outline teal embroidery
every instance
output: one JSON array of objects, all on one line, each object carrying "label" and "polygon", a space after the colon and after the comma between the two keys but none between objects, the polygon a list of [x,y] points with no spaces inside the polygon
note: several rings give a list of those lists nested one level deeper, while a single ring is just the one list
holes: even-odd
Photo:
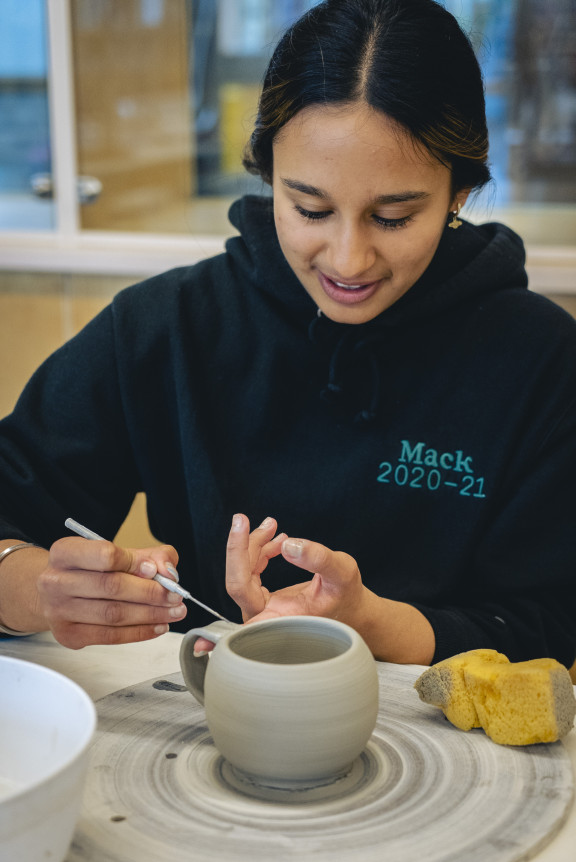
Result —
[{"label": "teal embroidery", "polygon": [[456,489],[457,494],[464,497],[485,498],[484,488],[485,482],[484,477],[476,477],[472,457],[465,454],[463,450],[447,451],[443,452],[428,446],[422,441],[412,444],[407,440],[400,441],[401,449],[396,463],[382,461],[379,466],[378,483],[389,483],[416,489],[426,489],[436,491],[443,487]]}]

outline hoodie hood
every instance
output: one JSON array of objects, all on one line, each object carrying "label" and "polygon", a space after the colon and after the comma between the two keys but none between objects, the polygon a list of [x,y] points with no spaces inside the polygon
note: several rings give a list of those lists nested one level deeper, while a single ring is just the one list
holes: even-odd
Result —
[{"label": "hoodie hood", "polygon": [[367,404],[356,415],[357,421],[370,421],[375,417],[380,399],[380,364],[378,360],[378,349],[386,330],[432,322],[435,317],[493,292],[511,289],[527,289],[523,240],[509,228],[499,223],[489,223],[477,226],[465,221],[457,230],[445,228],[435,255],[426,271],[402,297],[372,320],[362,324],[337,323],[325,317],[302,286],[284,257],[276,235],[271,197],[246,196],[232,204],[229,214],[230,222],[241,234],[227,241],[226,247],[240,276],[250,281],[255,288],[266,293],[270,300],[283,306],[283,313],[308,328],[308,337],[329,357],[327,383],[321,393],[322,398],[331,403],[343,401],[345,377],[348,381],[357,373],[367,372],[371,379],[371,394]]}]

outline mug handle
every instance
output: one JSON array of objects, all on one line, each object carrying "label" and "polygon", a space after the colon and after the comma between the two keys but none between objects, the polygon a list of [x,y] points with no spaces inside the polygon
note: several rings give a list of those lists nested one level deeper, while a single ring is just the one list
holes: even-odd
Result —
[{"label": "mug handle", "polygon": [[181,644],[179,657],[180,665],[186,686],[200,704],[204,706],[204,681],[210,655],[194,657],[194,644],[201,636],[216,645],[222,637],[243,627],[241,624],[219,620],[206,626],[189,630],[185,635]]}]

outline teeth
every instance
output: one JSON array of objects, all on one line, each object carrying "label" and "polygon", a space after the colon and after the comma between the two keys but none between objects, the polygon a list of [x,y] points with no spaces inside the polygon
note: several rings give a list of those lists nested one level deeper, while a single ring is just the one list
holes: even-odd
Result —
[{"label": "teeth", "polygon": [[349,290],[354,290],[358,289],[362,287],[362,285],[351,285],[340,283],[336,281],[335,284],[339,287]]}]

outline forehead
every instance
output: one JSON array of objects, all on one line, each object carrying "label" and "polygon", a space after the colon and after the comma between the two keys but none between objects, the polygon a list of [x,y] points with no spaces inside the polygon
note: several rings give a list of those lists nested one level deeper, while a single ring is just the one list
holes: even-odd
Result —
[{"label": "forehead", "polygon": [[423,182],[434,185],[438,182],[444,183],[450,176],[449,170],[439,162],[402,127],[384,114],[363,103],[309,107],[299,112],[278,133],[274,142],[274,174],[288,170],[304,172],[308,180],[313,181],[315,174],[331,176],[336,184],[347,174],[355,175],[359,181],[363,178],[373,183],[396,178],[405,182],[410,178],[420,186]]}]

